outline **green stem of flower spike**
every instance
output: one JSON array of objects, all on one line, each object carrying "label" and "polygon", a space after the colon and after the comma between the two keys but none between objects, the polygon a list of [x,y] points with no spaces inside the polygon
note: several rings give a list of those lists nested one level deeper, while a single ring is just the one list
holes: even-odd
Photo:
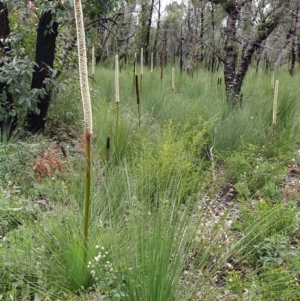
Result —
[{"label": "green stem of flower spike", "polygon": [[139,128],[141,124],[140,108],[140,96],[139,89],[138,76],[137,74],[135,79],[136,87],[136,95],[138,110],[138,114]]},{"label": "green stem of flower spike", "polygon": [[85,193],[84,208],[83,229],[84,242],[83,251],[83,258],[84,268],[87,261],[88,238],[89,221],[90,201],[90,190],[91,176],[90,172],[91,162],[91,135],[87,130],[85,134],[86,144],[86,169],[85,173],[86,177]]}]

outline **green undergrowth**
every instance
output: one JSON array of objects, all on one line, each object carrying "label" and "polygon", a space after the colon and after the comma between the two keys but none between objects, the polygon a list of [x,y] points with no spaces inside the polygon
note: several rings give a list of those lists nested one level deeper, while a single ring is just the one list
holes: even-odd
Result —
[{"label": "green undergrowth", "polygon": [[[249,71],[243,87],[243,101],[233,109],[226,100],[223,85],[217,86],[217,80],[222,74],[210,74],[203,70],[196,70],[193,77],[176,72],[175,91],[171,91],[171,70],[170,66],[165,69],[162,86],[158,69],[152,75],[145,69],[141,91],[140,124],[133,85],[132,68],[123,68],[120,74],[120,101],[116,118],[117,107],[114,97],[114,74],[111,68],[97,67],[91,93],[93,109],[94,131],[92,142],[92,186],[88,249],[84,250],[82,234],[82,217],[84,193],[84,146],[82,142],[79,92],[78,88],[70,89],[63,85],[64,97],[57,98],[60,94],[55,93],[45,134],[22,140],[0,143],[0,300],[125,300],[157,301],[222,300],[298,300],[300,295],[299,282],[299,212],[297,187],[288,187],[287,176],[293,181],[298,181],[297,167],[300,162],[298,147],[299,133],[298,73],[291,79],[283,69],[275,72],[280,82],[277,125],[272,127],[272,101],[271,74]],[[37,158],[54,145],[59,151],[57,155],[64,168],[53,175],[39,178],[33,168]],[[81,260],[83,251],[87,251],[87,266]],[[288,174],[288,169],[294,167],[295,175]]]}]

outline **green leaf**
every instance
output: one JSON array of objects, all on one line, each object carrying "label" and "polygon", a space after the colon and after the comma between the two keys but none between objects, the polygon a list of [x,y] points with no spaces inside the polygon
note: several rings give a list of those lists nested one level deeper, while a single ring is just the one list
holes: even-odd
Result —
[{"label": "green leaf", "polygon": [[29,98],[26,98],[26,102],[29,109],[31,106],[31,102]]},{"label": "green leaf", "polygon": [[21,96],[20,96],[18,100],[18,104],[20,105],[25,101],[26,97],[23,95]]}]

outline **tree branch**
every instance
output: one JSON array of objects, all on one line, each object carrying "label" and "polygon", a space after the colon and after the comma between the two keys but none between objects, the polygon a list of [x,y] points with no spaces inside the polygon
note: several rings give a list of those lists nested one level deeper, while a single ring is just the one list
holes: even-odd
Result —
[{"label": "tree branch", "polygon": [[202,43],[213,52],[222,63],[225,63],[225,60],[222,58],[221,57],[215,50],[201,39],[197,39]]}]

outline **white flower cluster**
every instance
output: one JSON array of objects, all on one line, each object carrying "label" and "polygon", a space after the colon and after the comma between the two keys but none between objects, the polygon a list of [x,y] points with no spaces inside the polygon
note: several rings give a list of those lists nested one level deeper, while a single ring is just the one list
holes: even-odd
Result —
[{"label": "white flower cluster", "polygon": [[100,279],[97,276],[96,270],[101,268],[102,272],[113,272],[113,267],[111,262],[105,259],[107,258],[108,253],[103,246],[96,245],[96,247],[95,248],[99,250],[97,255],[90,261],[89,261],[87,266],[90,270],[91,268],[91,274],[94,279],[96,280]]}]

